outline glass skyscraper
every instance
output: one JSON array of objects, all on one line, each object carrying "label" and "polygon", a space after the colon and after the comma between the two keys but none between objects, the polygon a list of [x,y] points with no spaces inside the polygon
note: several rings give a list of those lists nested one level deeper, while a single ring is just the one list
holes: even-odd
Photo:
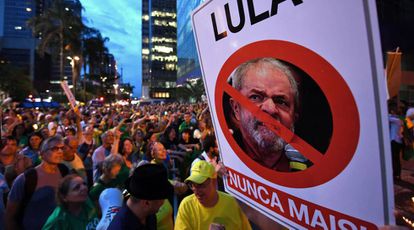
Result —
[{"label": "glass skyscraper", "polygon": [[6,62],[15,66],[17,66],[23,69],[27,75],[29,75],[33,78],[34,73],[35,47],[35,40],[32,35],[30,28],[27,28],[26,21],[35,15],[37,10],[35,0],[0,0],[0,11],[1,15],[0,20],[0,62]]},{"label": "glass skyscraper", "polygon": [[173,99],[175,90],[177,75],[176,77],[177,65],[177,45],[176,0],[143,0],[142,5],[142,96],[146,98],[159,99]]},{"label": "glass skyscraper", "polygon": [[177,35],[178,67],[177,74],[178,82],[185,80],[189,78],[194,78],[201,77],[200,65],[198,59],[197,51],[194,37],[191,19],[191,14],[194,9],[204,2],[204,0],[195,0],[191,1],[183,0],[177,0]]}]

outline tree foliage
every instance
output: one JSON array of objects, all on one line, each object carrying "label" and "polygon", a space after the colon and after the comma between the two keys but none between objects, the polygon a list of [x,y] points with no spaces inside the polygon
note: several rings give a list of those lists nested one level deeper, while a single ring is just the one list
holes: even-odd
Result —
[{"label": "tree foliage", "polygon": [[9,64],[0,64],[0,89],[5,92],[16,101],[21,101],[25,98],[30,94],[33,93],[33,89],[31,80],[29,75],[27,75],[23,69],[14,66]]},{"label": "tree foliage", "polygon": [[[59,50],[60,64],[60,73],[61,79],[63,79],[64,63],[64,57],[65,51],[70,57],[81,56],[81,34],[84,27],[81,17],[74,12],[73,9],[82,9],[80,2],[69,5],[63,0],[53,0],[51,6],[46,9],[44,13],[32,18],[27,22],[28,26],[32,29],[33,35],[39,38],[39,41],[37,49],[40,55],[49,52],[56,57],[54,50]],[[73,84],[75,84],[81,69],[75,66],[73,76]]]},{"label": "tree foliage", "polygon": [[177,87],[176,95],[178,100],[182,102],[197,102],[201,101],[202,94],[203,95],[205,95],[205,90],[203,80],[199,78],[195,80],[187,80],[181,87]]}]

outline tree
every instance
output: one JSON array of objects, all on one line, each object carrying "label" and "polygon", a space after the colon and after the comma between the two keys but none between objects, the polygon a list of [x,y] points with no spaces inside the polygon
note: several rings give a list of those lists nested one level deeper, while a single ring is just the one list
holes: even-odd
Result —
[{"label": "tree", "polygon": [[[81,17],[74,12],[73,9],[83,9],[79,1],[73,2],[70,5],[63,0],[53,0],[51,6],[46,9],[44,13],[30,19],[27,23],[30,28],[31,28],[34,35],[39,38],[38,51],[41,55],[47,52],[51,52],[52,54],[56,54],[53,50],[59,49],[60,67],[60,79],[63,80],[64,68],[64,52],[67,51],[71,57],[80,56],[81,50],[81,33],[84,26],[82,22]],[[74,68],[75,72],[72,76],[73,85],[76,85],[77,76],[80,74],[75,71],[80,72],[80,68]]]},{"label": "tree", "polygon": [[197,102],[201,101],[201,97],[205,94],[205,90],[203,80],[200,78],[196,79],[188,80],[180,87],[177,87],[177,99],[184,102]]},{"label": "tree", "polygon": [[21,101],[25,98],[30,94],[33,93],[33,89],[31,80],[29,75],[25,73],[23,69],[16,67],[10,64],[0,64],[0,90],[8,93],[11,98],[16,101]]},{"label": "tree", "polygon": [[[106,42],[110,39],[106,37],[102,37],[101,33],[97,30],[93,28],[87,28],[84,34],[83,43],[83,57],[85,61],[85,62],[89,67],[89,75],[92,75],[91,71],[95,71],[97,67],[98,66],[103,62],[103,58],[106,53],[108,53],[108,49],[105,45]],[[86,74],[86,65],[84,65],[84,71]]]}]

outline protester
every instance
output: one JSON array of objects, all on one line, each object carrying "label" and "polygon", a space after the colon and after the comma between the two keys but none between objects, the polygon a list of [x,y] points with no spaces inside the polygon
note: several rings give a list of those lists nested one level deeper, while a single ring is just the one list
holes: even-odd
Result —
[{"label": "protester", "polygon": [[5,203],[3,198],[5,194],[9,192],[9,187],[2,173],[0,173],[0,230],[4,230],[5,228],[5,207],[4,205]]},{"label": "protester", "polygon": [[215,227],[219,229],[236,229],[240,230],[247,229],[252,229],[247,218],[234,198],[227,194],[216,190],[216,186],[215,179],[217,175],[213,166],[206,161],[201,160],[195,163],[191,170],[191,176],[186,179],[185,182],[189,183],[190,188],[193,190],[194,194],[190,195],[183,199],[179,207],[178,213],[174,229],[181,230],[191,229],[206,230]]},{"label": "protester", "polygon": [[0,151],[0,173],[3,173],[6,179],[8,185],[10,188],[14,180],[20,173],[24,172],[27,168],[32,167],[32,163],[31,159],[25,156],[21,155],[17,153],[18,148],[17,145],[17,140],[12,136],[8,136],[6,139],[6,143],[4,147]]},{"label": "protester", "polygon": [[87,179],[86,174],[85,168],[83,163],[77,152],[78,146],[78,139],[74,136],[66,136],[64,139],[64,143],[65,145],[63,153],[63,161],[62,163],[71,171],[75,172],[79,175],[85,180]]},{"label": "protester", "polygon": [[35,166],[39,165],[41,161],[40,157],[40,148],[43,137],[40,132],[36,132],[32,134],[31,134],[29,138],[29,144],[24,149],[20,151],[20,155],[21,154],[31,159],[32,161],[32,165]]},{"label": "protester", "polygon": [[166,198],[167,198],[173,193],[173,188],[168,180],[166,169],[162,165],[154,164],[146,164],[135,169],[132,175],[128,180],[126,184],[127,191],[129,192],[130,196],[126,202],[108,227],[109,230],[130,229],[156,229],[157,225],[156,218],[156,214]]},{"label": "protester", "polygon": [[188,111],[184,113],[184,121],[180,124],[179,129],[179,133],[181,134],[184,130],[189,129],[191,131],[190,134],[192,137],[192,134],[195,129],[195,124],[191,122],[192,116],[191,112],[189,111]]},{"label": "protester", "polygon": [[12,186],[8,197],[8,201],[6,209],[6,225],[7,229],[39,229],[43,226],[47,219],[56,207],[55,192],[58,186],[60,179],[68,173],[68,169],[64,165],[60,164],[63,160],[63,151],[64,145],[62,137],[58,135],[46,139],[42,145],[40,153],[43,161],[36,168],[28,170],[17,177]]},{"label": "protester", "polygon": [[72,174],[64,177],[59,184],[56,197],[58,205],[48,219],[42,229],[45,230],[53,229],[66,230],[89,229],[95,229],[99,221],[97,211],[89,198],[88,200],[88,192],[87,185],[83,178],[76,174]]},{"label": "protester", "polygon": [[84,165],[87,177],[88,188],[89,186],[90,188],[93,184],[93,168],[92,155],[94,151],[96,146],[93,137],[93,128],[91,127],[86,126],[84,131],[82,132],[83,138],[82,138],[77,151]]},{"label": "protester", "polygon": [[133,152],[135,148],[135,147],[131,138],[127,137],[122,140],[119,146],[119,153],[122,155],[125,165],[130,169],[137,165],[141,159],[139,154],[137,152]]},{"label": "protester", "polygon": [[107,188],[118,188],[122,189],[124,187],[124,183],[127,179],[129,170],[124,165],[122,156],[118,154],[112,154],[105,158],[105,159],[101,165],[101,171],[102,171],[101,175],[95,183],[91,189],[89,195],[93,201],[98,201],[101,192]]},{"label": "protester", "polygon": [[396,103],[390,103],[388,107],[389,111],[388,120],[389,121],[391,146],[392,162],[393,174],[394,180],[401,180],[401,164],[400,157],[401,151],[403,147],[403,135],[402,137],[403,122],[400,117],[398,107]]},{"label": "protester", "polygon": [[111,154],[112,146],[113,142],[114,144],[114,134],[113,132],[108,130],[101,135],[102,143],[102,145],[97,148],[93,153],[92,157],[93,165],[93,177],[95,183],[101,174],[98,173],[98,169],[100,162],[105,161],[103,160]]}]

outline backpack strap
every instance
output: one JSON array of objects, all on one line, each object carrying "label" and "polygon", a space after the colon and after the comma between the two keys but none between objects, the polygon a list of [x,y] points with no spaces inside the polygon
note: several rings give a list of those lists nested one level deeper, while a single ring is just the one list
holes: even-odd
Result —
[{"label": "backpack strap", "polygon": [[37,184],[37,172],[35,168],[30,168],[24,171],[25,180],[24,185],[24,190],[23,197],[20,203],[18,212],[17,213],[17,222],[21,225],[23,221],[24,213],[25,209],[31,198],[36,188]]},{"label": "backpack strap", "polygon": [[58,166],[59,171],[62,177],[62,178],[69,174],[70,172],[70,171],[66,165],[59,163]]},{"label": "backpack strap", "polygon": [[197,157],[197,158],[204,161],[206,160],[204,156],[201,154]]}]

